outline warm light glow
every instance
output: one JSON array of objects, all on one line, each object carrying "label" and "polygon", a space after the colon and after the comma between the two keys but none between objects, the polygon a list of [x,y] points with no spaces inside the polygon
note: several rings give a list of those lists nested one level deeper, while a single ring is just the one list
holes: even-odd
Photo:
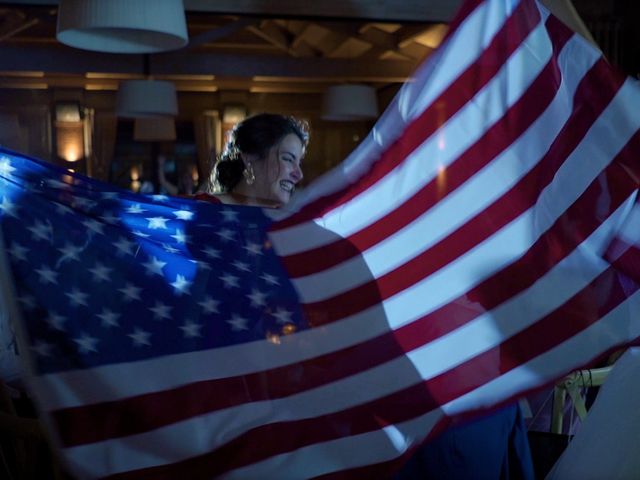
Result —
[{"label": "warm light glow", "polygon": [[77,147],[78,146],[70,145],[66,147],[62,156],[64,159],[70,162],[74,162],[80,159],[79,150]]},{"label": "warm light glow", "polygon": [[75,170],[71,168],[68,168],[67,170],[72,173],[75,173]]},{"label": "warm light glow", "polygon": [[282,333],[285,335],[287,335],[295,333],[296,329],[295,325],[293,324],[285,324],[282,329]]},{"label": "warm light glow", "polygon": [[55,121],[56,133],[57,152],[58,156],[69,162],[74,162],[79,160],[84,157],[84,125],[82,121],[74,122],[67,122]]},{"label": "warm light glow", "polygon": [[279,335],[271,333],[267,333],[266,338],[268,342],[275,344],[279,344],[281,343]]},{"label": "warm light glow", "polygon": [[199,173],[197,167],[198,166],[192,165],[191,170],[191,177],[193,181],[193,182],[197,184],[199,180]]},{"label": "warm light glow", "polygon": [[141,186],[141,182],[137,180],[131,182],[131,189],[133,192],[137,192],[139,191]]},{"label": "warm light glow", "polygon": [[132,181],[138,181],[140,178],[140,174],[139,170],[137,166],[132,166],[131,169],[130,173],[130,177]]}]

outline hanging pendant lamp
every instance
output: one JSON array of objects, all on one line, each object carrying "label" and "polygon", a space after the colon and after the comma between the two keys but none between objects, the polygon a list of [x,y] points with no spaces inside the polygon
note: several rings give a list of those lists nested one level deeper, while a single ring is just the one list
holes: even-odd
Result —
[{"label": "hanging pendant lamp", "polygon": [[175,86],[172,82],[156,80],[128,80],[120,82],[116,102],[116,113],[118,117],[133,118],[172,117],[178,115],[178,106]]},{"label": "hanging pendant lamp", "polygon": [[156,53],[180,48],[189,43],[184,8],[182,0],[60,0],[58,11],[57,39],[64,44],[81,49],[113,53]]}]

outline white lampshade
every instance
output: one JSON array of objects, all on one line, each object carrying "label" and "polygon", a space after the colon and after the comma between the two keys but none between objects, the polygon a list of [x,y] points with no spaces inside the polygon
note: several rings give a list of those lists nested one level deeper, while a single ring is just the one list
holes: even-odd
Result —
[{"label": "white lampshade", "polygon": [[120,82],[116,103],[116,113],[119,117],[138,118],[161,117],[171,117],[176,116],[178,112],[177,97],[175,87],[173,83],[168,81],[148,80],[129,80]]},{"label": "white lampshade", "polygon": [[115,53],[156,53],[180,48],[189,43],[184,8],[182,0],[60,0],[58,11],[57,37],[59,41],[72,47],[95,51]]},{"label": "white lampshade", "polygon": [[157,118],[139,118],[135,119],[134,128],[134,140],[139,141],[174,141],[176,138],[175,122],[173,118],[163,117],[159,117]]},{"label": "white lampshade", "polygon": [[374,88],[366,85],[347,84],[329,87],[325,93],[323,99],[323,103],[322,118],[326,120],[339,121],[358,121],[374,119],[378,117],[378,108],[376,92]]}]

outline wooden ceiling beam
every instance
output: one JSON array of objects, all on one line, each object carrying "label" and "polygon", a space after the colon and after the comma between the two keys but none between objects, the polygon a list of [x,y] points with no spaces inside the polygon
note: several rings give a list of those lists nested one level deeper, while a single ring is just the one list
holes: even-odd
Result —
[{"label": "wooden ceiling beam", "polygon": [[396,0],[381,2],[374,2],[370,0],[326,0],[315,2],[305,2],[297,0],[271,0],[267,2],[260,0],[217,0],[213,2],[209,0],[185,0],[185,8],[189,11],[195,11],[225,13],[243,15],[255,15],[282,16],[289,17],[294,16],[310,18],[332,18],[357,19],[372,21],[411,22],[446,22],[451,20],[462,0]]},{"label": "wooden ceiling beam", "polygon": [[[219,76],[242,77],[260,76],[335,78],[375,78],[382,82],[409,78],[417,65],[416,61],[384,60],[364,60],[314,57],[297,57],[269,55],[243,55],[218,52],[202,52],[181,51],[173,53],[159,54],[151,56],[150,74],[214,75]],[[143,70],[140,56],[132,55],[101,54],[54,45],[30,46],[27,53],[23,47],[5,44],[0,51],[0,63],[6,71],[23,71],[73,73],[99,72],[141,74]]]}]

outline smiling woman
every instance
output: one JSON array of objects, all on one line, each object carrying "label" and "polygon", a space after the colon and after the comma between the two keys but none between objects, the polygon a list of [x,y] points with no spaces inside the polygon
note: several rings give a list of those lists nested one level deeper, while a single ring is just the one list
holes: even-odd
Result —
[{"label": "smiling woman", "polygon": [[290,116],[264,113],[249,118],[237,124],[233,131],[223,153],[213,167],[207,191],[223,203],[278,207],[288,203],[297,183],[302,180],[301,161],[304,155],[308,141],[308,133],[306,124]]}]

